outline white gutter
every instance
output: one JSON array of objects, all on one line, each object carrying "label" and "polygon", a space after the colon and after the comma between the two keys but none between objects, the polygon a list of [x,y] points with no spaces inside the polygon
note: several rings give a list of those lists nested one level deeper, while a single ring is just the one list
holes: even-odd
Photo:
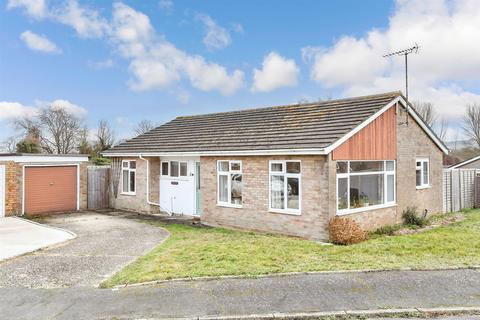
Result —
[{"label": "white gutter", "polygon": [[174,214],[172,212],[161,207],[162,206],[158,203],[155,203],[151,201],[150,200],[150,189],[149,185],[150,181],[150,169],[149,160],[145,159],[142,155],[139,155],[139,158],[147,163],[147,173],[146,192],[146,200],[147,204],[155,206],[157,206],[162,210],[166,212],[171,216]]}]

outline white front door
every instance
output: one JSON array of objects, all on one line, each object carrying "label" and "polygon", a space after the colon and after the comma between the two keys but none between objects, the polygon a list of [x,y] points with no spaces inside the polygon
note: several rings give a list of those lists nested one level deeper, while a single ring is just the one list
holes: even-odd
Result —
[{"label": "white front door", "polygon": [[5,195],[6,193],[5,189],[6,184],[5,177],[5,165],[0,165],[0,218],[5,216],[5,200],[6,196]]},{"label": "white front door", "polygon": [[160,163],[160,205],[162,209],[176,214],[195,215],[196,211],[196,199],[195,194],[196,190],[195,183],[195,165],[199,158],[193,158],[181,157],[177,158],[167,157],[162,157]]}]

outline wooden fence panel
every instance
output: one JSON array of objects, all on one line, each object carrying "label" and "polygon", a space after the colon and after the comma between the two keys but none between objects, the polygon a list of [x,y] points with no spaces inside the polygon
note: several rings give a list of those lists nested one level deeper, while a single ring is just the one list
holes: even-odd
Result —
[{"label": "wooden fence panel", "polygon": [[477,200],[478,195],[476,191],[480,189],[475,186],[478,184],[477,171],[476,169],[445,169],[443,175],[443,204],[444,212],[454,212],[459,211],[465,208],[470,208],[477,207],[480,202],[480,198]]},{"label": "wooden fence panel", "polygon": [[88,180],[88,209],[104,209],[109,208],[109,186],[110,166],[91,166],[87,168]]}]

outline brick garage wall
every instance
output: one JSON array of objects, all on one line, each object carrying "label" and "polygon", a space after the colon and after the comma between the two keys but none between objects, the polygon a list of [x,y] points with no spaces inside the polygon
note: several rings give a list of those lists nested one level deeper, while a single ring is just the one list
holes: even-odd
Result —
[{"label": "brick garage wall", "polygon": [[[256,156],[254,157],[201,157],[202,217],[202,221],[208,224],[216,226],[228,226],[237,228],[284,234],[318,240],[328,240],[327,230],[328,214],[328,177],[327,158],[323,156],[274,157],[264,156]],[[269,212],[269,160],[301,160],[301,215],[293,215]],[[243,208],[233,208],[217,206],[217,181],[216,162],[221,159],[228,160],[241,160],[243,171]]]},{"label": "brick garage wall", "polygon": [[0,165],[5,165],[6,172],[5,173],[5,193],[5,212],[6,216],[21,215],[22,187],[22,167],[18,164],[11,161],[4,162],[0,162]]},{"label": "brick garage wall", "polygon": [[[397,145],[398,152],[397,169],[397,185],[398,221],[401,222],[401,212],[409,206],[416,206],[420,214],[426,208],[430,214],[441,213],[443,209],[442,201],[443,197],[443,162],[443,153],[416,122],[410,116],[408,126],[404,125],[397,125],[397,132],[398,140]],[[430,163],[430,179],[431,187],[424,189],[416,189],[416,157],[428,158]],[[405,114],[403,110],[399,114],[399,120],[405,119]]]},{"label": "brick garage wall", "polygon": [[88,162],[81,162],[79,165],[80,190],[79,197],[79,209],[82,210],[87,210],[88,206],[88,189],[87,181],[88,179],[87,168],[89,164]]},{"label": "brick garage wall", "polygon": [[[122,160],[136,160],[136,195],[123,195],[121,192],[121,180],[119,183],[119,189],[116,199],[112,190],[111,203],[112,208],[124,210],[148,213],[155,213],[159,212],[159,208],[155,206],[147,204],[146,192],[147,182],[147,162],[139,158],[130,157],[132,158],[123,158]],[[155,187],[158,193],[158,189],[159,169],[154,168],[159,166],[158,157],[156,158],[144,158],[150,160],[151,182],[150,186]],[[153,195],[155,189],[150,188],[151,195]],[[150,201],[154,202],[157,200],[151,197]],[[152,179],[157,181],[152,183]],[[122,179],[121,173],[119,178]]]}]

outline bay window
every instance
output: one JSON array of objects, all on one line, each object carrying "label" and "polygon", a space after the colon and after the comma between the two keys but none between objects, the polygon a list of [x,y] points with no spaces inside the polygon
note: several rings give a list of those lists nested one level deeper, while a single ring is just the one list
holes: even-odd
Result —
[{"label": "bay window", "polygon": [[429,159],[427,158],[423,158],[419,159],[416,159],[416,187],[418,188],[422,188],[429,187]]},{"label": "bay window", "polygon": [[337,166],[337,214],[347,213],[351,211],[360,211],[364,208],[369,207],[373,208],[395,203],[395,161],[338,161]]},{"label": "bay window", "polygon": [[123,160],[122,163],[122,194],[133,195],[135,195],[136,189],[136,161],[129,161]]},{"label": "bay window", "polygon": [[300,214],[301,208],[301,195],[300,191],[301,181],[301,161],[276,161],[270,161],[269,175],[270,177],[270,203],[269,208],[271,211],[275,211],[285,213]]},{"label": "bay window", "polygon": [[217,162],[217,200],[219,205],[229,206],[234,207],[241,207],[242,205],[243,182],[242,181],[242,161],[235,161],[221,160]]}]

